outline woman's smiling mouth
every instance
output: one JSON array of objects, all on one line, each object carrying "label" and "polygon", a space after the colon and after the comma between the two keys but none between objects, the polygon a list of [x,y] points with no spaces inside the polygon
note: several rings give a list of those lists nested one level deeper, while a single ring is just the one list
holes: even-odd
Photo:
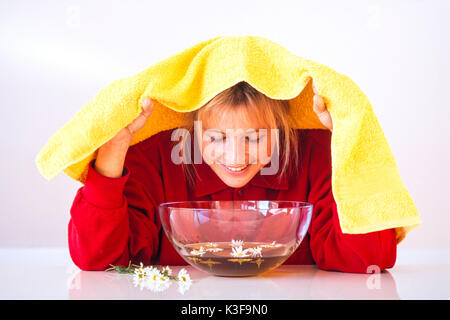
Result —
[{"label": "woman's smiling mouth", "polygon": [[236,167],[232,167],[221,164],[220,164],[225,170],[227,173],[235,175],[244,173],[245,172],[246,172],[250,165],[249,164],[242,166]]}]

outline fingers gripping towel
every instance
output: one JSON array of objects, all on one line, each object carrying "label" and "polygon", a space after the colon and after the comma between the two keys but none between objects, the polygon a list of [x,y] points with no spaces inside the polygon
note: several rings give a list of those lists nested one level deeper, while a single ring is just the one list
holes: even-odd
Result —
[{"label": "fingers gripping towel", "polygon": [[159,62],[133,76],[115,81],[103,89],[91,100],[67,123],[52,136],[37,156],[36,163],[42,175],[50,180],[61,171],[84,184],[86,178],[89,162],[95,158],[99,147],[136,118],[142,110],[142,99],[148,96],[154,101],[154,111],[143,128],[136,133],[131,143],[133,145],[159,132],[185,125],[182,114],[198,109],[222,91],[241,81],[245,81],[272,99],[288,99],[298,129],[325,129],[313,111],[313,100],[312,81],[325,102],[333,120],[333,129],[331,142],[332,162],[332,190],[337,205],[340,224],[343,232],[353,234],[396,228],[397,232],[405,234],[420,223],[419,214],[408,191],[402,181],[394,158],[368,98],[351,79],[321,64],[298,57],[276,43],[258,36],[224,36],[214,38],[197,44]]}]

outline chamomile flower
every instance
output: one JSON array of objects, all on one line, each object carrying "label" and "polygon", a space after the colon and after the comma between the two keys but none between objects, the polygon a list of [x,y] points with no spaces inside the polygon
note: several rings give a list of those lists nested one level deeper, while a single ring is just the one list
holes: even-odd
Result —
[{"label": "chamomile flower", "polygon": [[244,242],[243,240],[234,240],[234,238],[231,242],[231,246],[234,247],[236,247],[243,246]]},{"label": "chamomile flower", "polygon": [[240,247],[233,247],[232,250],[231,255],[234,257],[249,257],[245,249],[244,251],[242,246],[238,246]]},{"label": "chamomile flower", "polygon": [[272,245],[275,247],[280,247],[283,245],[278,243],[277,243],[274,241],[273,240]]},{"label": "chamomile flower", "polygon": [[182,268],[179,272],[177,277],[178,287],[178,291],[182,294],[184,294],[190,287],[192,285],[192,281],[189,274],[187,273],[186,269]]},{"label": "chamomile flower", "polygon": [[170,276],[172,273],[172,271],[169,266],[165,266],[167,267],[164,267],[161,271],[162,274],[166,276]]},{"label": "chamomile flower", "polygon": [[266,248],[271,248],[283,246],[280,244],[276,243],[276,241],[271,242],[273,243],[267,244],[259,245],[259,247]]},{"label": "chamomile flower", "polygon": [[260,247],[256,247],[258,248],[249,248],[243,251],[246,253],[248,253],[253,257],[262,257],[262,248]]},{"label": "chamomile flower", "polygon": [[150,282],[147,283],[147,285],[150,290],[157,291],[157,292],[166,290],[171,284],[169,277],[164,275],[162,275],[158,277],[157,276],[156,281]]},{"label": "chamomile flower", "polygon": [[128,267],[117,266],[111,265],[111,267],[105,271],[115,271],[118,273],[133,275],[133,280],[135,287],[139,286],[141,290],[144,288],[154,291],[165,291],[171,284],[173,280],[179,283],[179,291],[183,294],[192,285],[192,281],[185,268],[181,269],[177,276],[172,275],[172,271],[168,265],[160,270],[156,267],[150,266],[145,267],[141,262],[139,266],[130,263],[129,263]]},{"label": "chamomile flower", "polygon": [[209,242],[205,245],[210,248],[213,247],[217,247],[218,244],[213,242]]},{"label": "chamomile flower", "polygon": [[189,274],[188,274],[186,269],[184,268],[182,268],[179,272],[177,278],[178,281],[180,281],[180,283],[191,283],[192,281]]},{"label": "chamomile flower", "polygon": [[202,256],[205,252],[204,248],[203,247],[202,245],[199,249],[197,249],[191,250],[190,254],[193,255],[198,256]]},{"label": "chamomile flower", "polygon": [[139,286],[141,290],[145,287],[147,286],[147,284],[148,278],[152,271],[152,267],[144,267],[142,263],[141,263],[139,268],[134,269],[134,274],[133,281],[135,286]]},{"label": "chamomile flower", "polygon": [[206,251],[211,252],[219,252],[224,250],[221,248],[207,248]]},{"label": "chamomile flower", "polygon": [[145,287],[153,291],[162,291],[168,288],[170,285],[169,277],[160,272],[157,268],[151,267],[149,267],[148,270],[146,279],[145,283]]},{"label": "chamomile flower", "polygon": [[135,269],[134,272],[135,277],[137,277],[139,279],[144,279],[146,276],[146,271],[144,267],[142,261],[140,264],[140,267]]}]

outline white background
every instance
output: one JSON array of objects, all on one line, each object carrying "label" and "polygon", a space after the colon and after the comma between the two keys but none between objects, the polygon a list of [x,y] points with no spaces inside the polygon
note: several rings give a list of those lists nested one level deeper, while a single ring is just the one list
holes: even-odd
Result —
[{"label": "white background", "polygon": [[194,44],[221,35],[258,35],[279,43],[296,55],[322,63],[352,78],[369,97],[396,159],[403,180],[419,210],[423,225],[412,231],[399,248],[414,249],[450,248],[450,204],[448,191],[450,182],[449,113],[450,101],[448,84],[450,51],[449,28],[450,4],[444,0],[374,1],[245,1],[241,0],[209,1],[10,1],[0,0],[0,113],[1,165],[2,177],[0,184],[0,248],[35,247],[66,247],[70,207],[80,184],[62,173],[50,182],[40,175],[34,161],[37,154],[51,136],[75,115],[77,111],[101,89],[114,80],[134,74],[153,64]]}]

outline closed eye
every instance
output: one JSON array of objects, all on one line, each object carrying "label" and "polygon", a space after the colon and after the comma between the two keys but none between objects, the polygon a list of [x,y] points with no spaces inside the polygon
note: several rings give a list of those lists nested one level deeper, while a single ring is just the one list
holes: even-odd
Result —
[{"label": "closed eye", "polygon": [[253,138],[246,137],[246,140],[251,143],[258,143],[261,139],[261,137]]},{"label": "closed eye", "polygon": [[211,142],[213,143],[217,143],[222,142],[226,139],[225,138],[219,137],[214,137],[210,136]]},{"label": "closed eye", "polygon": [[[245,137],[246,141],[247,141],[251,143],[257,143],[261,141],[264,137],[265,136],[259,136],[261,137],[253,138]],[[210,137],[212,143],[217,143],[222,142],[226,140],[226,137],[223,138],[219,137]]]},{"label": "closed eye", "polygon": [[247,136],[246,139],[248,141],[251,143],[259,143],[265,136],[266,135],[261,135],[258,137],[253,137],[251,138]]}]

